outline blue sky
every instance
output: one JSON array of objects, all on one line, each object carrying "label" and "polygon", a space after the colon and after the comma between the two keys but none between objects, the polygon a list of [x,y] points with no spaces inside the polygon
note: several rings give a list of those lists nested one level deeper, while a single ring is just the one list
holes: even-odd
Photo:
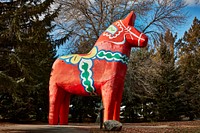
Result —
[{"label": "blue sky", "polygon": [[185,31],[189,31],[188,30],[191,26],[195,17],[197,17],[200,21],[200,4],[198,5],[196,5],[192,3],[191,4],[187,6],[184,10],[188,12],[188,19],[186,23],[179,27],[177,31],[178,35],[178,39],[179,38],[183,37]]},{"label": "blue sky", "polygon": [[[176,31],[173,32],[177,33],[178,37],[177,35],[177,39],[179,39],[183,37],[185,31],[189,31],[188,30],[191,26],[195,17],[197,17],[200,21],[200,4],[198,5],[193,4],[195,3],[195,0],[183,0],[189,5],[184,9],[187,13],[188,11],[188,16],[187,21],[186,23],[180,26],[178,26]],[[66,50],[65,46],[60,46],[57,52],[58,55],[61,55],[66,54]]]}]

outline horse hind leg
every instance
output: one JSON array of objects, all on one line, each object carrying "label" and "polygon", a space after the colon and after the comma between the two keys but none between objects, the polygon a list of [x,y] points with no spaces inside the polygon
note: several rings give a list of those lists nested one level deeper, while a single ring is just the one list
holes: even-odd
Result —
[{"label": "horse hind leg", "polygon": [[58,124],[59,116],[61,104],[61,102],[62,104],[65,96],[64,90],[58,87],[56,83],[54,84],[50,83],[49,92],[49,119],[48,117],[49,121],[49,124],[52,125],[56,125]]},{"label": "horse hind leg", "polygon": [[70,94],[67,92],[63,92],[64,94],[64,98],[61,104],[60,109],[60,115],[59,116],[60,120],[59,118],[60,122],[59,120],[60,125],[67,125],[68,123],[68,118],[69,110],[70,98]]}]

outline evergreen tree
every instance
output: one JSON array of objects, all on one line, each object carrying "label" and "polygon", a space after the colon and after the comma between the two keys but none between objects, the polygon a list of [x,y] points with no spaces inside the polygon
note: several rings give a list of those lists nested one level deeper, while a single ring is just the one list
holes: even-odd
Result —
[{"label": "evergreen tree", "polygon": [[51,68],[55,54],[55,46],[50,35],[49,34],[54,27],[51,23],[56,16],[57,16],[58,10],[51,11],[50,7],[54,0],[48,0],[44,1],[40,0],[35,1],[29,0],[16,0],[18,1],[1,2],[0,4],[1,8],[0,13],[0,59],[2,63],[0,65],[0,92],[0,110],[1,114],[0,114],[3,119],[21,120],[38,119],[47,119],[48,107],[48,84]]},{"label": "evergreen tree", "polygon": [[175,46],[175,42],[176,36],[173,36],[171,32],[169,30],[164,34],[166,35],[161,35],[159,41],[156,43],[157,49],[154,59],[157,64],[158,67],[156,68],[157,70],[158,77],[154,79],[154,84],[155,88],[154,97],[155,103],[157,108],[156,113],[158,116],[158,120],[178,120],[180,115],[181,115],[180,111],[181,111],[182,104],[180,100],[179,88],[181,84],[180,76],[180,72],[178,67],[176,67],[175,62],[175,57],[176,57],[174,53],[175,49],[174,44]]},{"label": "evergreen tree", "polygon": [[182,99],[184,103],[184,111],[183,113],[187,116],[189,116],[191,120],[195,118],[195,117],[199,117],[200,113],[200,87],[200,75],[199,73],[200,67],[200,20],[195,17],[193,21],[193,23],[190,29],[186,32],[181,40],[179,40],[179,46],[180,44],[179,51],[179,59],[178,63],[181,69],[181,74],[184,82],[183,83],[181,88],[183,92],[183,99]]},{"label": "evergreen tree", "polygon": [[151,49],[150,51],[148,47],[144,49],[136,49],[132,50],[132,53],[129,61],[127,74],[126,75],[125,85],[123,98],[122,103],[125,107],[125,116],[128,121],[131,122],[139,120],[141,116],[143,116],[145,121],[150,120],[151,115],[150,115],[148,110],[152,110],[150,109],[151,107],[147,105],[152,102],[152,100],[154,89],[152,85],[152,81],[153,81],[155,74],[156,76],[154,69],[151,69],[155,67],[151,59],[151,55],[153,51]]}]

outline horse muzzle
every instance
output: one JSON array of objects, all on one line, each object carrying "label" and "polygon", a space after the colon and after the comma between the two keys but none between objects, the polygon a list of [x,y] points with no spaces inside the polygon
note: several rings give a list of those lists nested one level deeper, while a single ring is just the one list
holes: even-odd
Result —
[{"label": "horse muzzle", "polygon": [[147,46],[148,40],[148,38],[145,34],[141,33],[138,40],[138,47],[143,47]]}]

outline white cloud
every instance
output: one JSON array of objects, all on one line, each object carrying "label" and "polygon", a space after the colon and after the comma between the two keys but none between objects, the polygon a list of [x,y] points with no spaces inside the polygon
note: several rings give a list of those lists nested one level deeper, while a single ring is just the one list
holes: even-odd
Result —
[{"label": "white cloud", "polygon": [[185,4],[192,5],[196,5],[194,4],[200,3],[200,0],[183,0],[187,3]]}]

